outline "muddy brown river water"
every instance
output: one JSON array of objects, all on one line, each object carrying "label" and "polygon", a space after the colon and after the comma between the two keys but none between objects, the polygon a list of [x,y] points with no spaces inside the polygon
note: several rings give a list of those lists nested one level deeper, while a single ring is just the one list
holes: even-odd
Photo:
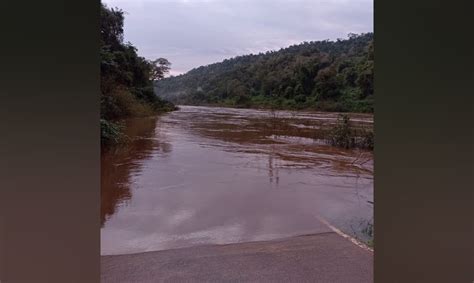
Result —
[{"label": "muddy brown river water", "polygon": [[[285,237],[331,231],[329,227],[320,223],[317,218],[322,218],[344,232],[362,240],[368,239],[364,229],[373,218],[373,152],[362,150],[346,150],[330,146],[321,141],[322,131],[336,122],[338,114],[282,111],[269,111],[207,107],[181,106],[180,110],[156,117],[125,120],[125,132],[131,139],[128,145],[112,148],[102,152],[101,211],[101,254],[106,255],[144,252],[206,244],[218,244],[275,239]],[[372,115],[350,114],[354,126],[369,128],[373,126]]]}]

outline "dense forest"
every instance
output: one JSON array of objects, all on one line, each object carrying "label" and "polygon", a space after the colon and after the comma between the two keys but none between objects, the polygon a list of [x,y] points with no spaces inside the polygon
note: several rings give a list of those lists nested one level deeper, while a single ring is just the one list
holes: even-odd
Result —
[{"label": "dense forest", "polygon": [[215,105],[237,107],[249,107],[283,109],[310,109],[326,111],[355,112],[373,112],[374,99],[373,82],[374,55],[373,38],[373,32],[362,34],[349,34],[348,39],[330,40],[306,42],[276,51],[271,51],[264,53],[241,56],[193,69],[185,74],[168,78],[155,82],[155,91],[162,97],[175,103],[195,105]]},{"label": "dense forest", "polygon": [[169,70],[171,64],[168,60],[161,58],[151,61],[137,55],[137,49],[130,43],[124,43],[123,38],[124,12],[119,9],[109,8],[101,3],[100,20],[100,55],[101,77],[101,94],[100,98],[101,114],[101,138],[102,144],[107,144],[118,142],[120,135],[120,127],[118,121],[126,117],[146,116],[174,109],[174,105],[156,96],[154,92],[153,82],[162,79]]}]

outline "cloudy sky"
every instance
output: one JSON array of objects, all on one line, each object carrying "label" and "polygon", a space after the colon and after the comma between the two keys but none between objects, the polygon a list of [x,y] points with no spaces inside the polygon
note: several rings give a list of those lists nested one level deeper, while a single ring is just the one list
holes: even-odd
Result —
[{"label": "cloudy sky", "polygon": [[138,53],[147,59],[166,58],[172,63],[171,75],[184,73],[194,68],[239,55],[275,50],[304,41],[346,38],[348,33],[373,32],[373,0],[102,0],[108,7],[118,7],[125,11],[125,41],[129,41],[138,48]]}]

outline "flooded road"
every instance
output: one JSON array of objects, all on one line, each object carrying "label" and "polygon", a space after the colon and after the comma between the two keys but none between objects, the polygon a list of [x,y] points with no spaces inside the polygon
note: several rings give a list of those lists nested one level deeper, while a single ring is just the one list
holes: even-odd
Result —
[{"label": "flooded road", "polygon": [[[132,139],[128,145],[110,149],[102,153],[101,210],[101,255],[108,255],[144,252],[206,244],[219,244],[274,239],[291,236],[332,231],[318,220],[319,216],[344,232],[362,239],[368,239],[363,230],[373,218],[373,152],[361,150],[346,150],[326,145],[321,141],[323,130],[336,122],[337,113],[317,113],[181,106],[180,110],[157,117],[126,120],[125,132]],[[352,114],[351,121],[361,127],[372,128],[372,115]]]}]

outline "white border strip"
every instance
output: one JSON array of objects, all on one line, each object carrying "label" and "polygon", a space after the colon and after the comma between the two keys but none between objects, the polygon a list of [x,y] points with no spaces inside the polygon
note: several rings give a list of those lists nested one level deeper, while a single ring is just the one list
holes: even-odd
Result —
[{"label": "white border strip", "polygon": [[374,251],[375,250],[371,248],[365,244],[348,235],[344,233],[340,230],[333,226],[320,216],[316,215],[315,217],[326,225],[332,230],[339,235],[349,240],[356,245],[360,247],[373,253]]}]

